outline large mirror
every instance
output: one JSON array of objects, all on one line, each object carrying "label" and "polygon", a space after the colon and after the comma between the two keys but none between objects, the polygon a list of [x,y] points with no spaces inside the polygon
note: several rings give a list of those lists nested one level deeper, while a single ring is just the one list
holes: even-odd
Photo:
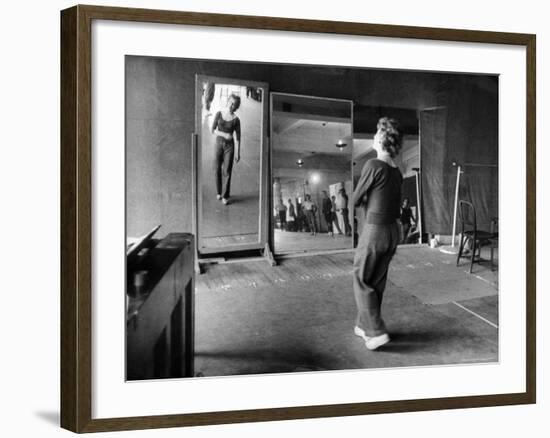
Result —
[{"label": "large mirror", "polygon": [[352,184],[352,153],[353,149],[352,120],[352,102],[348,100],[302,96],[280,93],[271,93],[271,106],[272,182],[272,235],[275,254],[284,254],[349,249],[353,248],[353,210],[351,206]]},{"label": "large mirror", "polygon": [[262,248],[266,240],[266,222],[263,211],[266,170],[264,155],[266,139],[266,116],[268,89],[266,84],[261,83],[198,75],[196,81],[197,181],[197,224],[198,252],[204,254]]}]

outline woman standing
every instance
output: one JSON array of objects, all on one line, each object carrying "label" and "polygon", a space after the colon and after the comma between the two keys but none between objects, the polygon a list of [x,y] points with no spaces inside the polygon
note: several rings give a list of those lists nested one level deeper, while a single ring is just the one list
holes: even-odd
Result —
[{"label": "woman standing", "polygon": [[391,341],[381,315],[381,306],[390,262],[396,251],[400,235],[397,221],[400,215],[402,175],[394,160],[402,147],[402,135],[396,120],[385,117],[378,121],[376,134],[374,138],[373,147],[377,153],[377,157],[366,162],[353,195],[354,206],[365,208],[365,219],[355,254],[353,275],[354,291],[357,308],[357,315],[354,333],[365,341],[366,349],[373,350]]},{"label": "woman standing", "polygon": [[339,225],[339,223],[337,213],[336,200],[336,196],[333,195],[331,198],[331,219],[333,224],[336,228],[338,230],[338,234],[343,234]]},{"label": "woman standing", "polygon": [[332,217],[332,203],[330,198],[326,190],[321,191],[323,195],[322,202],[322,213],[326,222],[329,236],[333,236]]},{"label": "woman standing", "polygon": [[295,208],[293,204],[291,199],[288,199],[288,206],[286,218],[287,226],[288,231],[295,231],[295,225],[296,215]]},{"label": "woman standing", "polygon": [[282,198],[279,198],[279,201],[276,207],[279,219],[280,227],[281,230],[286,230],[286,216],[287,208],[284,204]]},{"label": "woman standing", "polygon": [[339,191],[339,196],[337,202],[337,207],[339,212],[342,216],[344,227],[344,231],[346,236],[351,236],[351,227],[349,222],[349,218],[348,197],[343,186]]},{"label": "woman standing", "polygon": [[315,215],[317,208],[315,204],[311,201],[311,197],[308,193],[305,196],[305,201],[303,202],[303,206],[307,223],[309,227],[310,233],[311,235],[315,236],[317,232],[317,228],[315,219]]},{"label": "woman standing", "polygon": [[217,195],[217,199],[222,201],[226,206],[229,203],[231,179],[233,164],[233,160],[236,164],[240,161],[241,127],[239,117],[234,114],[240,106],[241,100],[239,96],[232,94],[228,98],[227,107],[225,111],[218,111],[215,116],[212,126],[212,133],[216,135],[214,169]]}]

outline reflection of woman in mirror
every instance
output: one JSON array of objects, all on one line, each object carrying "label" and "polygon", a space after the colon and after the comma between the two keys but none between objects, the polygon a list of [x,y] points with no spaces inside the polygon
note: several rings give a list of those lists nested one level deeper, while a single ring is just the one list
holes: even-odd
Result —
[{"label": "reflection of woman in mirror", "polygon": [[226,110],[216,112],[212,126],[212,133],[216,136],[215,145],[215,154],[214,167],[217,195],[217,199],[222,201],[224,204],[228,204],[230,196],[230,189],[233,161],[237,164],[240,160],[241,130],[239,117],[235,113],[240,106],[241,100],[238,95],[232,94],[228,98]]},{"label": "reflection of woman in mirror", "polygon": [[328,235],[333,237],[332,214],[332,203],[327,191],[323,189],[322,194],[323,195],[322,202],[322,213],[324,217],[328,230]]},{"label": "reflection of woman in mirror", "polygon": [[304,210],[306,219],[310,230],[311,235],[316,235],[317,231],[316,223],[315,219],[315,215],[317,208],[315,204],[311,200],[311,196],[308,194],[305,195],[305,200],[302,205]]},{"label": "reflection of woman in mirror", "polygon": [[279,201],[276,207],[276,208],[278,214],[280,225],[280,229],[284,231],[286,230],[286,216],[287,208],[284,204],[282,198],[279,198]]},{"label": "reflection of woman in mirror", "polygon": [[288,199],[288,206],[286,218],[287,226],[288,231],[295,231],[295,225],[296,215],[295,208],[292,202],[292,199]]},{"label": "reflection of woman in mirror", "polygon": [[331,219],[333,224],[336,228],[337,230],[339,235],[343,234],[339,225],[339,223],[337,213],[337,209],[336,196],[333,195],[331,198]]},{"label": "reflection of woman in mirror", "polygon": [[364,340],[367,349],[374,350],[390,341],[385,324],[381,316],[381,305],[390,263],[396,251],[400,236],[398,221],[400,215],[402,174],[393,160],[401,150],[402,142],[402,134],[395,119],[381,118],[377,125],[377,132],[374,138],[373,147],[377,154],[377,158],[370,159],[365,163],[353,195],[353,206],[365,208],[365,221],[361,231],[354,258],[353,281],[357,312],[355,334]]},{"label": "reflection of woman in mirror", "polygon": [[337,200],[337,207],[338,211],[342,217],[342,219],[344,226],[344,231],[347,236],[351,236],[351,226],[349,222],[349,217],[348,196],[346,193],[345,188],[341,187],[339,191],[339,196]]}]

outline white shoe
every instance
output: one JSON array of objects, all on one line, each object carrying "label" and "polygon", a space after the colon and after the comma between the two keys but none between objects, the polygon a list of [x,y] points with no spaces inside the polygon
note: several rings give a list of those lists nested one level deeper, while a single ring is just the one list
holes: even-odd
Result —
[{"label": "white shoe", "polygon": [[229,203],[229,200],[225,198],[223,198],[222,201],[223,204],[226,205]]},{"label": "white shoe", "polygon": [[382,346],[386,344],[390,341],[390,336],[386,333],[383,334],[378,336],[376,336],[371,338],[365,342],[366,348],[370,350],[375,350],[381,346]]},{"label": "white shoe", "polygon": [[364,330],[357,326],[355,326],[354,330],[354,334],[357,336],[362,338],[365,342],[365,343],[369,341],[371,338],[367,336],[366,335],[364,331]]},{"label": "white shoe", "polygon": [[221,200],[222,198],[222,196],[218,194],[216,196],[217,200]]}]

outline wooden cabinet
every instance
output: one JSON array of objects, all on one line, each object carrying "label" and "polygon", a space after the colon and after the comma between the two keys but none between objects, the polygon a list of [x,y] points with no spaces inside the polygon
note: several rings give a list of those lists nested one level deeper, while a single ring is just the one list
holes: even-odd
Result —
[{"label": "wooden cabinet", "polygon": [[[126,380],[136,380],[187,377],[193,376],[194,337],[194,243],[192,234],[182,233],[172,233],[146,250],[131,266],[127,266],[127,315],[126,338]],[[136,275],[141,276],[140,281],[136,281]]]}]

